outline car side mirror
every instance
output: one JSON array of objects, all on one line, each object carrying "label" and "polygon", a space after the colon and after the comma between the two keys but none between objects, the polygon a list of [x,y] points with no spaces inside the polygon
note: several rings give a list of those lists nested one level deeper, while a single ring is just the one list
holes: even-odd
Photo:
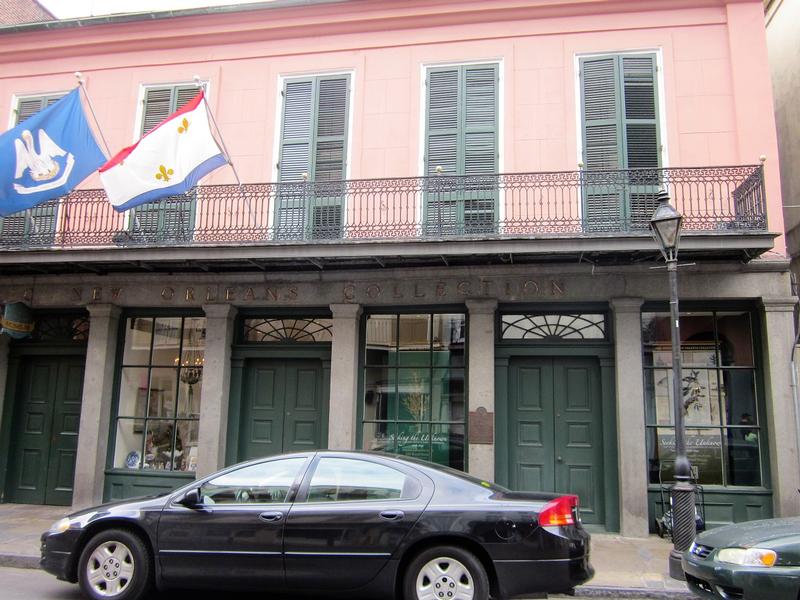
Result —
[{"label": "car side mirror", "polygon": [[200,494],[199,488],[192,488],[184,494],[184,496],[177,502],[180,504],[189,508],[194,508],[202,504]]}]

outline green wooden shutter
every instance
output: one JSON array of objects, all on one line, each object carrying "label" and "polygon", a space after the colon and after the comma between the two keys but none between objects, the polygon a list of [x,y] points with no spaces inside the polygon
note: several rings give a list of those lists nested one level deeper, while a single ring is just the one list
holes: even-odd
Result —
[{"label": "green wooden shutter", "polygon": [[315,238],[336,238],[341,236],[342,224],[343,182],[346,170],[347,126],[349,87],[349,76],[327,76],[285,81],[283,92],[284,106],[281,129],[280,156],[278,166],[280,185],[276,217],[276,234],[283,238],[300,239],[310,235]]},{"label": "green wooden shutter", "polygon": [[[31,209],[9,216],[0,219],[0,238],[5,245],[23,242],[46,245],[51,243],[55,234],[58,205],[57,199],[39,205]],[[54,94],[19,99],[15,113],[15,126],[62,98],[64,94]]]},{"label": "green wooden shutter", "polygon": [[467,184],[461,179],[430,179],[426,191],[426,229],[429,234],[478,233],[493,230],[497,199],[494,177],[498,169],[498,66],[494,64],[435,68],[429,69],[426,77],[427,97],[425,172],[428,177],[491,175],[486,181],[470,180]]},{"label": "green wooden shutter", "polygon": [[630,226],[635,229],[646,228],[658,204],[657,195],[659,180],[660,155],[656,84],[656,64],[655,57],[651,55],[643,56],[621,56],[624,108],[624,142],[626,165],[628,169],[653,169],[653,171],[638,172],[636,176],[632,176],[629,182],[628,215]]},{"label": "green wooden shutter", "polygon": [[[195,195],[193,190],[186,194],[165,198],[161,200],[144,204],[134,208],[132,223],[134,238],[140,241],[152,242],[161,241],[187,241],[191,239],[193,228]],[[194,85],[172,86],[146,88],[143,102],[142,135],[147,134],[171,114],[182,107],[198,94],[199,89]]]},{"label": "green wooden shutter", "polygon": [[464,154],[464,163],[463,174],[470,176],[488,175],[484,182],[472,180],[463,192],[464,196],[463,219],[465,233],[493,233],[497,199],[496,179],[492,176],[498,172],[498,113],[497,109],[498,97],[498,65],[464,66],[464,94],[465,98],[463,150]]},{"label": "green wooden shutter", "polygon": [[658,168],[660,163],[658,131],[656,80],[656,64],[654,55],[615,55],[602,57],[582,58],[580,62],[583,125],[584,209],[586,227],[593,230],[617,230],[624,224],[639,228],[643,220],[648,221],[655,207],[653,185],[657,183],[658,175],[657,171],[631,174],[627,179],[621,176],[608,176],[595,172],[603,170]]}]

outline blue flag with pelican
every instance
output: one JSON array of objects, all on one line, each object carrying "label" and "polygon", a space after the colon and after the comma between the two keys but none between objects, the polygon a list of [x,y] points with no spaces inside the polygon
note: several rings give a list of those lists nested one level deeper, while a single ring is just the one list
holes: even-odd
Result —
[{"label": "blue flag with pelican", "polygon": [[66,194],[101,166],[107,159],[97,144],[85,116],[79,94],[78,87],[57,102],[32,116],[0,136],[0,217],[27,209]]}]

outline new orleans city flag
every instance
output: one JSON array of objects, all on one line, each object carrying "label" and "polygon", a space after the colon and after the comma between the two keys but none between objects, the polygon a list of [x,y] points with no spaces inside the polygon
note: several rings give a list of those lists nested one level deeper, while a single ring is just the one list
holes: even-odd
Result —
[{"label": "new orleans city flag", "polygon": [[107,159],[98,146],[88,125],[79,96],[78,87],[57,102],[32,116],[0,136],[0,217],[21,211],[66,194],[104,163]]},{"label": "new orleans city flag", "polygon": [[227,162],[211,132],[204,96],[201,90],[193,99],[144,136],[135,144],[122,150],[100,168],[100,175],[109,200],[117,211],[123,211],[144,203],[168,196],[182,193],[194,187],[203,176]]}]

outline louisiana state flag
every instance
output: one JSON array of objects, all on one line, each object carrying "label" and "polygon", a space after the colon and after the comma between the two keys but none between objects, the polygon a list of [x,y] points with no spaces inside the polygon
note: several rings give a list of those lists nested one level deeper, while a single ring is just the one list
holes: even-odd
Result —
[{"label": "louisiana state flag", "polygon": [[0,217],[21,211],[66,194],[104,163],[107,159],[98,146],[88,124],[82,107],[78,87],[57,102],[32,116],[0,136]]},{"label": "louisiana state flag", "polygon": [[211,132],[202,89],[193,99],[141,138],[137,143],[122,150],[100,168],[100,176],[110,202],[117,211],[124,211],[141,204],[184,192],[194,187],[203,176],[221,166],[226,165],[227,161]]}]

